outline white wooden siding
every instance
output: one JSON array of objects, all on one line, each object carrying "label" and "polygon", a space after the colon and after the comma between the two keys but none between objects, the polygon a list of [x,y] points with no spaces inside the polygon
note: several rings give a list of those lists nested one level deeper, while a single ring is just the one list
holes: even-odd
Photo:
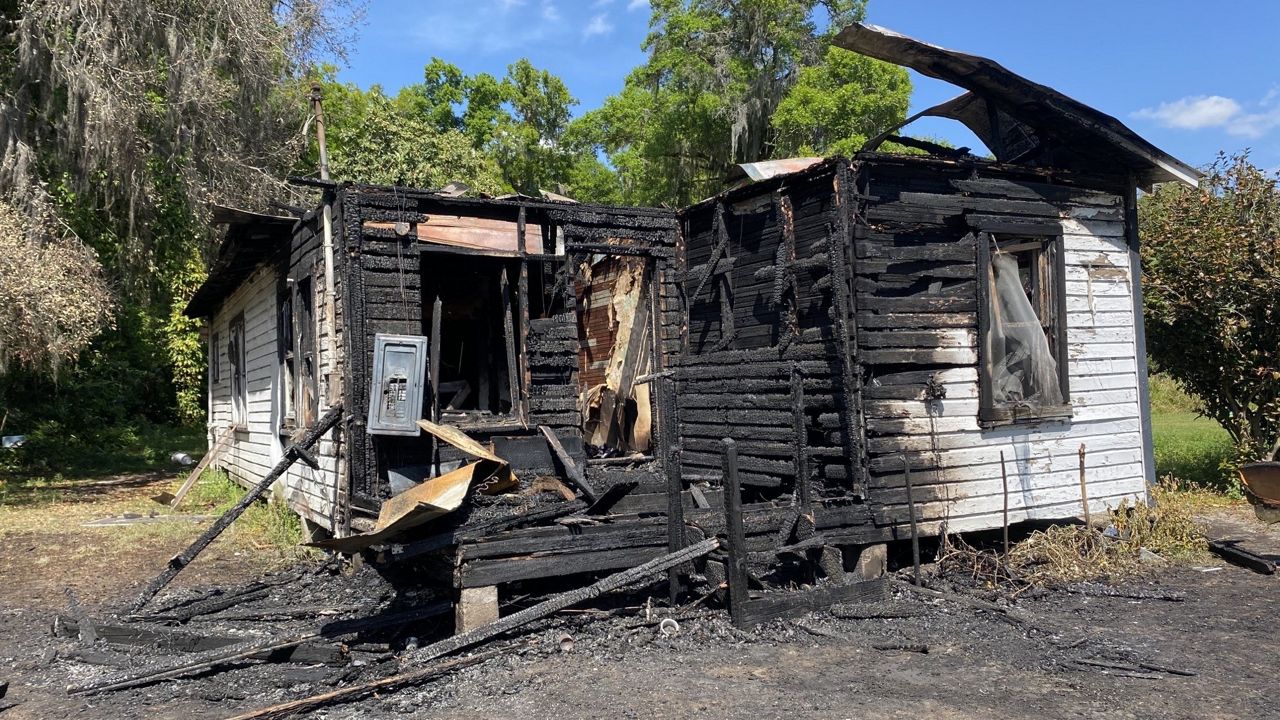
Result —
[{"label": "white wooden siding", "polygon": [[[258,483],[281,458],[288,439],[280,436],[283,385],[277,347],[278,320],[277,275],[271,268],[265,267],[255,272],[244,284],[228,297],[211,321],[210,336],[217,333],[221,347],[210,348],[210,353],[219,353],[223,377],[211,383],[209,406],[210,443],[232,420],[230,371],[225,351],[230,320],[242,311],[245,319],[245,348],[247,383],[247,421],[243,429],[237,432],[233,444],[216,463],[235,481],[246,486]],[[314,470],[302,463],[296,463],[273,488],[272,499],[283,499],[302,516],[330,531],[334,528],[337,468],[336,447],[332,431],[320,442],[316,456],[321,469]],[[322,357],[320,367],[327,370],[328,360]]]},{"label": "white wooden siding", "polygon": [[[1132,297],[1133,289],[1123,223],[1116,221],[1063,219],[1067,288],[1067,325],[1069,384],[1073,415],[1071,422],[984,430],[978,423],[978,378],[975,368],[958,368],[940,373],[948,394],[942,401],[866,401],[869,450],[873,452],[901,452],[911,463],[918,512],[928,532],[937,532],[943,522],[953,531],[999,528],[1003,503],[1000,454],[1003,450],[1008,475],[1010,521],[1059,518],[1082,513],[1078,452],[1082,443],[1086,449],[1086,477],[1091,511],[1098,513],[1123,501],[1145,499],[1146,487],[1138,363]],[[908,517],[901,454],[877,458],[874,469],[891,475],[878,478],[878,520],[883,523],[906,524]],[[962,351],[977,352],[977,337],[957,331],[955,346]]]}]

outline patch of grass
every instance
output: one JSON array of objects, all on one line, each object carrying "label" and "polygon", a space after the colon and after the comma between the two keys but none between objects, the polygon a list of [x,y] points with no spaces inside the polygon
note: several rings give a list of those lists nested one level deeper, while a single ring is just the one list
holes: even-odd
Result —
[{"label": "patch of grass", "polygon": [[[228,530],[229,535],[257,550],[268,550],[278,553],[282,558],[293,559],[304,557],[316,551],[300,546],[304,539],[302,523],[298,515],[282,501],[263,502],[259,501],[251,505]],[[183,502],[182,511],[187,513],[220,515],[237,503],[244,495],[245,489],[219,470],[206,470]]]},{"label": "patch of grass", "polygon": [[1233,497],[1241,497],[1238,480],[1229,468],[1234,454],[1233,445],[1227,432],[1212,419],[1199,416],[1192,412],[1153,412],[1152,420],[1154,448],[1157,476],[1174,478],[1173,484],[1185,489],[1218,492]]},{"label": "patch of grass", "polygon": [[57,422],[46,422],[26,432],[27,440],[21,447],[0,452],[0,471],[19,481],[72,477],[77,478],[156,471],[175,468],[170,458],[174,452],[185,452],[198,460],[206,450],[206,433],[202,427],[160,425],[143,423],[104,428],[68,428]]},{"label": "patch of grass", "polygon": [[1121,546],[1136,556],[1138,548],[1145,548],[1171,560],[1192,562],[1205,560],[1208,556],[1204,533],[1193,515],[1202,508],[1208,493],[1181,491],[1171,478],[1155,485],[1152,489],[1152,503],[1130,503],[1126,500],[1109,512],[1109,520],[1119,533]]},{"label": "patch of grass", "polygon": [[958,539],[947,538],[948,545],[940,564],[943,572],[952,577],[965,577],[991,588],[1003,588],[1017,593],[1032,587],[1060,587],[1080,582],[1101,580],[1115,582],[1146,573],[1152,566],[1142,560],[1142,550],[1152,551],[1165,560],[1177,562],[1201,562],[1209,557],[1203,532],[1194,519],[1197,504],[1194,496],[1161,482],[1153,491],[1153,504],[1123,502],[1107,512],[1105,532],[1098,526],[1071,524],[1057,525],[1035,532],[1011,547],[1007,556],[995,549],[977,549]]}]

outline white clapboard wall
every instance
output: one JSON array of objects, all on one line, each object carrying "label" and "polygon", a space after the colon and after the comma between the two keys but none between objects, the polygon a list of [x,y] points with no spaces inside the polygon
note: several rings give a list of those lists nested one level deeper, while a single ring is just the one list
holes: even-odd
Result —
[{"label": "white clapboard wall", "polygon": [[1069,376],[1073,416],[1068,423],[1046,423],[1038,427],[980,428],[978,416],[977,336],[973,329],[956,329],[947,344],[959,355],[951,361],[975,364],[944,370],[938,375],[946,388],[945,400],[868,400],[864,406],[870,467],[878,486],[873,493],[877,523],[905,526],[909,518],[902,457],[921,469],[912,472],[918,515],[928,533],[938,532],[944,523],[952,531],[1000,528],[1004,500],[1000,455],[1003,451],[1008,477],[1010,522],[1076,516],[1082,512],[1078,451],[1082,443],[1086,449],[1085,473],[1091,511],[1098,513],[1125,500],[1140,501],[1147,495],[1138,354],[1144,349],[1136,347],[1130,263],[1118,197],[1091,195],[1088,200],[1103,207],[1064,206],[1062,214],[1066,269]]},{"label": "white clapboard wall", "polygon": [[[231,367],[227,352],[231,321],[240,313],[244,313],[247,378],[247,418],[228,450],[214,463],[237,482],[245,486],[255,484],[281,459],[291,438],[281,435],[283,372],[277,350],[278,319],[277,274],[271,267],[261,267],[226,299],[211,321],[209,338],[217,334],[218,346],[209,348],[211,367],[216,352],[221,378],[209,377],[209,429],[210,447],[220,432],[232,423],[232,394]],[[273,489],[272,499],[283,499],[303,517],[328,530],[334,529],[337,468],[336,447],[331,430],[321,442],[315,454],[321,468],[315,470],[297,461]],[[317,303],[317,318],[323,329],[323,303]],[[328,370],[328,358],[321,354],[321,372]]]}]

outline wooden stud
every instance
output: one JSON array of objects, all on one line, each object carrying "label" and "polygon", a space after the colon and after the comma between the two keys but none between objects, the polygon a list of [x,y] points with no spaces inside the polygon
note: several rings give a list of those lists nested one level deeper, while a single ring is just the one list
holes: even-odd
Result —
[{"label": "wooden stud", "polygon": [[910,525],[914,583],[917,587],[921,586],[920,556],[919,539],[916,508],[914,498],[913,486],[910,471],[910,466],[905,453],[901,455],[906,488]]},{"label": "wooden stud", "polygon": [[[518,373],[520,393],[518,415],[525,424],[529,422],[529,398],[531,379],[528,361],[529,346],[528,341],[530,319],[529,280],[529,260],[527,251],[526,208],[522,205],[519,209],[517,224],[517,241],[518,251],[521,257],[517,290],[517,299],[520,319],[519,328],[519,340]],[[513,409],[518,401],[513,397]]]},{"label": "wooden stud", "polygon": [[1000,451],[1000,459],[1003,488],[1003,552],[1007,557],[1009,553],[1009,498],[1008,479],[1005,461],[1004,451]]},{"label": "wooden stud", "polygon": [[743,522],[740,481],[738,475],[737,445],[732,438],[723,438],[723,476],[725,500],[725,515],[728,556],[727,572],[730,610],[735,627],[743,627],[746,621],[744,604],[748,601],[747,552]]},{"label": "wooden stud", "polygon": [[[432,399],[431,416],[432,422],[439,423],[441,411],[439,393],[442,350],[441,344],[442,298],[437,294],[433,306],[430,341],[430,378]],[[439,448],[439,439],[432,435],[432,461],[435,475],[441,475]]]},{"label": "wooden stud", "polygon": [[[508,389],[510,404],[510,414],[519,417],[521,404],[519,384],[519,366],[516,359],[514,328],[514,310],[507,268],[500,269],[499,282],[503,315],[503,327],[508,379]],[[482,395],[481,402],[485,400]]]},{"label": "wooden stud", "polygon": [[1086,484],[1086,446],[1082,443],[1079,448],[1078,452],[1079,460],[1079,480],[1081,496],[1086,527],[1092,528],[1091,517]]},{"label": "wooden stud", "polygon": [[[683,481],[680,470],[679,451],[676,446],[677,437],[674,395],[675,380],[668,377],[662,379],[659,386],[660,404],[663,409],[659,421],[659,437],[663,448],[666,473],[667,517],[667,530],[668,552],[675,552],[684,546]],[[674,607],[682,591],[678,567],[668,570],[668,584],[669,600]]]},{"label": "wooden stud", "polygon": [[792,364],[790,380],[791,398],[791,407],[793,414],[793,443],[795,471],[795,486],[797,503],[802,511],[807,511],[811,503],[811,491],[807,459],[807,434],[803,388],[803,378],[799,364]]},{"label": "wooden stud", "polygon": [[848,474],[853,490],[860,494],[865,493],[864,469],[858,461],[861,457],[863,443],[855,443],[854,433],[858,432],[860,412],[854,405],[858,402],[859,374],[855,366],[857,361],[856,324],[850,321],[855,315],[852,296],[847,276],[852,269],[847,249],[851,238],[849,199],[845,196],[849,189],[848,167],[842,164],[833,181],[833,194],[838,207],[836,233],[827,243],[830,271],[832,305],[830,309],[833,327],[841,347],[840,358],[841,431],[842,443],[848,459]]}]

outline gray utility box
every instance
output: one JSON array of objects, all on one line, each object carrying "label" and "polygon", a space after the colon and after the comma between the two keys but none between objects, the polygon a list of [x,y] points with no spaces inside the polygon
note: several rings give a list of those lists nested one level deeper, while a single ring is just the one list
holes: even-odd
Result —
[{"label": "gray utility box", "polygon": [[375,338],[367,430],[368,434],[385,435],[418,436],[422,430],[416,425],[421,416],[427,377],[428,338],[419,336],[377,334]]}]

